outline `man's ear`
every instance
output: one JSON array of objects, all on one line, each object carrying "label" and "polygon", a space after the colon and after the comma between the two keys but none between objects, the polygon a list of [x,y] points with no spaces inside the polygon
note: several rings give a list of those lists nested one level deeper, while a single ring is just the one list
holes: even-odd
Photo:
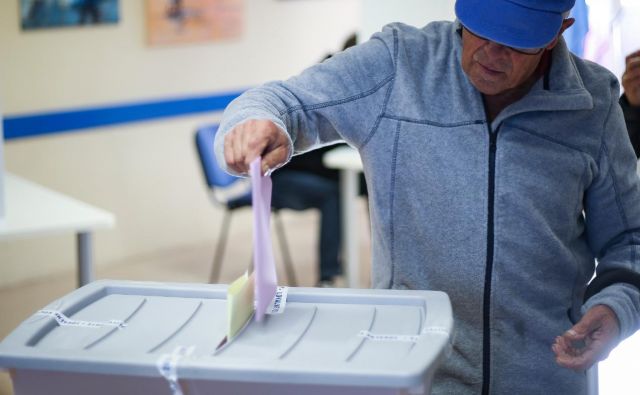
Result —
[{"label": "man's ear", "polygon": [[559,31],[559,32],[553,41],[545,47],[546,50],[550,50],[554,48],[556,46],[560,36],[562,35],[564,31],[570,27],[575,23],[575,19],[573,18],[567,18],[563,20],[560,30]]}]

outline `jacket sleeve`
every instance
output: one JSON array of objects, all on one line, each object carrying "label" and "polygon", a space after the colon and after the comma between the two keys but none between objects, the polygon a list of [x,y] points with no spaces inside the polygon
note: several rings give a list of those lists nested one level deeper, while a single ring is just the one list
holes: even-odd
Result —
[{"label": "jacket sleeve", "polygon": [[635,107],[630,104],[627,99],[626,95],[622,95],[619,101],[622,108],[627,128],[628,134],[635,152],[637,158],[640,158],[640,107]]},{"label": "jacket sleeve", "polygon": [[597,162],[597,175],[585,195],[585,216],[589,241],[598,261],[595,278],[587,288],[583,312],[598,304],[608,305],[617,315],[620,325],[622,340],[634,333],[640,327],[640,180],[636,172],[636,158],[630,146],[622,113],[617,101],[617,94],[612,92],[612,101],[607,119],[604,125],[603,136]]},{"label": "jacket sleeve", "polygon": [[223,138],[235,125],[250,119],[266,119],[272,121],[289,135],[295,153],[305,152],[315,147],[330,144],[343,139],[358,148],[375,127],[383,111],[395,73],[393,57],[396,33],[392,28],[386,28],[370,40],[338,54],[306,70],[299,75],[284,81],[271,82],[249,90],[233,101],[226,109],[215,142],[216,156],[221,167],[228,170],[223,158]]}]

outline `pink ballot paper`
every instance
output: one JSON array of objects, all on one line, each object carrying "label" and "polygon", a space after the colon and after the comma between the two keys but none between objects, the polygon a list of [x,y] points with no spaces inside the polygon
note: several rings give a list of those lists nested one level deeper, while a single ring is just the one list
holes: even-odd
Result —
[{"label": "pink ballot paper", "polygon": [[257,157],[250,165],[250,174],[252,186],[253,230],[255,290],[255,318],[259,323],[263,318],[270,303],[276,294],[277,284],[277,278],[270,235],[270,223],[272,184],[270,176],[261,175],[261,157]]}]

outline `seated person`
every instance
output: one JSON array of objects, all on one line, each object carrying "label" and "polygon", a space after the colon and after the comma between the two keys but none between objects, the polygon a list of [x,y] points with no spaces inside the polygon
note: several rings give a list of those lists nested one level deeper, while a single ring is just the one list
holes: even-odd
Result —
[{"label": "seated person", "polygon": [[324,166],[322,160],[322,155],[335,146],[328,146],[321,149],[293,157],[289,163],[272,174],[273,190],[272,200],[274,205],[281,205],[301,210],[317,207],[320,211],[320,227],[318,248],[319,254],[319,265],[318,286],[332,286],[336,276],[341,275],[340,248],[341,233],[340,220],[340,205],[339,176],[337,170],[329,169]]},{"label": "seated person", "polygon": [[637,157],[640,158],[640,49],[626,57],[626,68],[622,78],[622,84],[624,89],[624,93],[619,100],[622,107],[629,135],[631,141]]},{"label": "seated person", "polygon": [[[333,286],[336,277],[342,274],[341,256],[340,195],[339,170],[327,168],[323,162],[324,154],[338,146],[346,144],[328,146],[299,155],[293,157],[290,162],[272,174],[273,190],[272,201],[274,205],[279,205],[302,210],[312,208],[318,208],[321,215],[318,247],[319,257],[319,269],[317,286]],[[356,34],[351,34],[344,44],[343,50],[356,44]],[[360,186],[360,195],[366,196],[366,185],[361,175]],[[324,57],[323,61],[333,56],[329,54]]]}]

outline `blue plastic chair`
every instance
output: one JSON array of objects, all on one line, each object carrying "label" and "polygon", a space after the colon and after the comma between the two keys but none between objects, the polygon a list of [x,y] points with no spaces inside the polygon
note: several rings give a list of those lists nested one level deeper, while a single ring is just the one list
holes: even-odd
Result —
[{"label": "blue plastic chair", "polygon": [[[234,211],[241,208],[251,206],[251,193],[249,180],[231,175],[218,166],[214,151],[214,143],[215,135],[218,129],[218,125],[205,125],[196,129],[195,138],[196,147],[200,161],[206,185],[213,203],[224,208],[224,215],[216,247],[210,278],[210,283],[217,283],[218,281],[229,232],[231,216]],[[285,207],[272,207],[275,227],[282,253],[284,266],[288,281],[291,286],[297,285],[288,245],[279,211]]]}]

